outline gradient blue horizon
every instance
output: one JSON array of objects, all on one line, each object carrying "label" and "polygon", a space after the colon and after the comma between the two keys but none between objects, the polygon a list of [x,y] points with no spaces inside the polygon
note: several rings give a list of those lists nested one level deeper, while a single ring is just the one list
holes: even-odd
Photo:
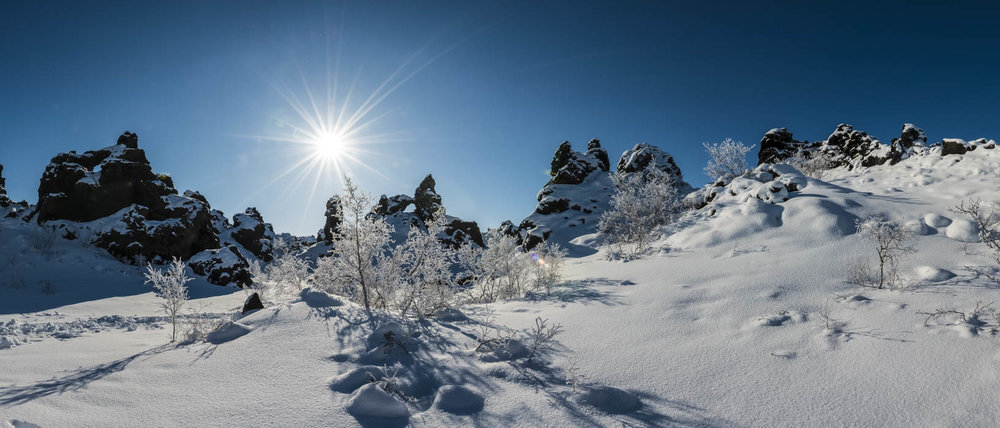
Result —
[{"label": "gradient blue horizon", "polygon": [[508,218],[516,222],[532,212],[554,149],[565,139],[581,150],[590,138],[599,138],[613,158],[636,143],[649,142],[671,153],[692,186],[705,184],[703,142],[731,137],[754,145],[769,128],[788,127],[798,139],[822,140],[842,121],[888,142],[907,121],[926,129],[929,138],[1000,138],[998,5],[988,3],[752,2],[694,4],[690,2],[273,2],[5,2],[0,8],[0,158],[10,197],[36,201],[38,180],[50,158],[59,152],[92,150],[113,144],[123,130],[137,132],[155,171],[171,174],[179,190],[198,190],[228,216],[254,205],[278,231],[313,235],[323,224],[324,202],[341,187],[335,174],[279,177],[301,159],[284,144],[259,137],[290,137],[289,123],[301,122],[278,88],[304,98],[307,90],[325,94],[328,80],[336,71],[339,93],[354,87],[354,108],[397,70],[410,77],[371,112],[380,118],[365,132],[386,137],[361,158],[373,171],[354,164],[354,177],[370,194],[411,194],[424,175],[433,173],[450,215],[478,221],[484,230]]}]

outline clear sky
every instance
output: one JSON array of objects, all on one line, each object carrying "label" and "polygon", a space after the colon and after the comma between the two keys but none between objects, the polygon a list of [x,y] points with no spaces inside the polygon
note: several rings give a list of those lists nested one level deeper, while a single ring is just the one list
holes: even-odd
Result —
[{"label": "clear sky", "polygon": [[[478,221],[484,229],[507,219],[519,220],[531,212],[554,150],[565,139],[582,149],[590,138],[599,138],[614,158],[639,141],[656,144],[674,155],[687,180],[697,187],[705,183],[702,143],[731,137],[754,145],[770,127],[789,127],[799,139],[822,140],[841,122],[851,123],[887,142],[906,121],[924,128],[931,139],[1000,137],[1000,17],[995,2],[914,2],[895,4],[884,2],[620,2],[334,1],[58,2],[35,0],[0,2],[0,157],[11,198],[36,201],[38,181],[49,159],[58,152],[108,147],[124,129],[137,132],[155,171],[171,174],[179,190],[196,189],[229,215],[255,205],[277,230],[311,235],[322,226],[325,200],[340,189],[337,170],[351,174],[371,194],[411,193],[425,174],[433,173],[450,214]],[[325,125],[345,146],[330,158],[320,156],[305,140]]]}]

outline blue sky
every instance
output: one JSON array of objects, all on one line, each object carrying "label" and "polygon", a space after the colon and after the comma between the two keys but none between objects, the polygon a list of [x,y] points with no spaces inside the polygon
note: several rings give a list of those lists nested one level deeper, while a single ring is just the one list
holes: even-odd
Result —
[{"label": "blue sky", "polygon": [[582,149],[590,138],[599,138],[614,158],[636,142],[655,143],[674,155],[687,180],[698,187],[708,180],[700,171],[706,160],[700,143],[731,137],[754,145],[769,128],[787,126],[801,139],[823,139],[841,122],[851,123],[885,141],[897,136],[904,121],[923,127],[931,139],[1000,137],[1000,37],[996,28],[998,9],[986,3],[915,2],[874,6],[865,2],[744,2],[695,4],[691,2],[318,2],[67,2],[31,1],[0,4],[0,159],[12,198],[36,201],[38,180],[49,159],[58,152],[110,146],[124,129],[137,132],[155,171],[171,173],[178,188],[199,190],[228,215],[256,205],[277,230],[310,235],[321,227],[325,200],[340,189],[336,172],[295,166],[311,154],[282,139],[298,138],[294,128],[307,125],[286,98],[305,100],[314,93],[322,111],[328,89],[337,91],[331,104],[353,113],[373,93],[382,98],[365,117],[374,121],[356,133],[356,159],[340,162],[372,194],[411,193],[425,174],[433,173],[450,214],[479,221],[483,229],[530,214],[554,149],[565,139]]}]

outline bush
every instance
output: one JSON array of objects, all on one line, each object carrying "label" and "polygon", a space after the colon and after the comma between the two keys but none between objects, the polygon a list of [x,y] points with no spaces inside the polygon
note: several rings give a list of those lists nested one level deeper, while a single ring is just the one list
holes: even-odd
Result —
[{"label": "bush", "polygon": [[562,280],[562,266],[567,252],[557,244],[545,242],[533,248],[529,255],[532,262],[532,271],[534,279],[534,289],[539,290],[545,289],[546,294],[551,295],[552,289]]},{"label": "bush", "polygon": [[645,171],[627,174],[613,174],[612,179],[615,189],[610,202],[610,209],[603,214],[599,220],[598,229],[606,238],[610,246],[609,258],[620,256],[635,257],[646,251],[655,237],[659,227],[674,222],[684,208],[674,177],[657,168],[655,164],[650,164]]},{"label": "bush", "polygon": [[739,141],[735,141],[730,138],[727,138],[718,144],[702,143],[710,158],[704,170],[707,175],[714,179],[722,179],[728,182],[733,178],[743,175],[748,171],[747,166],[746,156],[755,146],[747,146]]},{"label": "bush", "polygon": [[899,272],[899,264],[902,258],[917,251],[907,243],[913,238],[913,232],[907,228],[899,221],[887,219],[883,216],[871,216],[863,220],[858,220],[856,224],[857,231],[866,242],[872,243],[877,256],[878,264],[877,273],[872,269],[870,265],[861,260],[852,267],[853,275],[852,281],[859,285],[875,287],[881,289],[888,285],[891,289],[905,288]]},{"label": "bush", "polygon": [[822,179],[826,176],[827,171],[835,167],[836,163],[826,154],[822,152],[805,152],[800,150],[793,157],[788,158],[786,162],[794,167],[803,174],[810,177],[818,179]]}]

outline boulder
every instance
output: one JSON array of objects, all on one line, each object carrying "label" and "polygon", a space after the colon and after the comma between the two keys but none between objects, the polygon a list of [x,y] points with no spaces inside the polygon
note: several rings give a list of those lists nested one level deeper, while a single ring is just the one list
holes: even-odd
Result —
[{"label": "boulder", "polygon": [[258,293],[254,292],[247,298],[243,306],[241,313],[246,314],[251,311],[262,309],[264,308],[262,302]]},{"label": "boulder", "polygon": [[965,144],[964,141],[956,139],[946,139],[941,142],[942,151],[941,149],[941,156],[944,156],[952,154],[964,154],[968,152],[968,149]]}]

